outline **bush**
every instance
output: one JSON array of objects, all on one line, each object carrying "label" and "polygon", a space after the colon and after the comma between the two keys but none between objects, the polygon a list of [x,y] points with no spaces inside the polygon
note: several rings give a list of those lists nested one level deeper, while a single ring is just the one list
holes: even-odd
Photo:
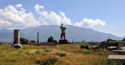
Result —
[{"label": "bush", "polygon": [[20,38],[20,42],[23,44],[28,44],[29,42],[29,40],[24,38]]},{"label": "bush", "polygon": [[31,40],[30,43],[36,43],[36,41],[35,40]]},{"label": "bush", "polygon": [[122,41],[125,41],[125,38],[123,38]]},{"label": "bush", "polygon": [[40,63],[40,65],[54,65],[57,61],[59,59],[53,58],[51,58],[45,61]]},{"label": "bush", "polygon": [[41,65],[54,65],[58,60],[58,55],[47,55],[47,57],[46,55],[40,64]]}]

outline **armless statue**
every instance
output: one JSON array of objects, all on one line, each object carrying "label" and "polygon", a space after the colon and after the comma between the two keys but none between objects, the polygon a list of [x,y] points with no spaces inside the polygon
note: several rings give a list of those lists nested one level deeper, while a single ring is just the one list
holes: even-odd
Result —
[{"label": "armless statue", "polygon": [[63,24],[61,24],[60,29],[61,29],[61,33],[60,38],[64,40],[65,40],[65,36],[66,32],[65,34],[66,27],[63,26]]}]

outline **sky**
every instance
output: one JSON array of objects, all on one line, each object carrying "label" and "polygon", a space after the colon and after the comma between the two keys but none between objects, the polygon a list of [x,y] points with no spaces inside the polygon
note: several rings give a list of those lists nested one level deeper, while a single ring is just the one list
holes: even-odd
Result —
[{"label": "sky", "polygon": [[62,23],[66,25],[71,25],[81,27],[91,28],[98,31],[113,34],[117,36],[124,37],[125,37],[125,29],[124,31],[125,25],[125,4],[125,0],[0,0],[0,29],[13,29],[17,28],[21,29],[43,25],[59,25]]}]

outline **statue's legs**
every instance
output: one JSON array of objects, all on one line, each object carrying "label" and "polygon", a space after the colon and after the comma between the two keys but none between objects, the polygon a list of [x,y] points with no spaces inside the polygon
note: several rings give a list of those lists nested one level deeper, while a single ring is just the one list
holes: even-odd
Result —
[{"label": "statue's legs", "polygon": [[64,41],[65,39],[65,33],[64,35]]},{"label": "statue's legs", "polygon": [[61,33],[61,37],[60,35],[61,39],[63,39],[65,40],[65,33]]},{"label": "statue's legs", "polygon": [[61,32],[60,38],[62,39],[63,36]]}]

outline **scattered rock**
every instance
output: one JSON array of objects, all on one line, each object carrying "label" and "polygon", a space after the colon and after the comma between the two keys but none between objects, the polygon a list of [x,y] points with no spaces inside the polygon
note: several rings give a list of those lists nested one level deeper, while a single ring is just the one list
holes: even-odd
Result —
[{"label": "scattered rock", "polygon": [[87,46],[82,46],[81,44],[80,48],[83,49],[89,49],[89,47]]},{"label": "scattered rock", "polygon": [[65,57],[67,55],[64,53],[55,53],[60,57]]},{"label": "scattered rock", "polygon": [[45,49],[45,52],[51,52],[51,50],[49,49]]}]

